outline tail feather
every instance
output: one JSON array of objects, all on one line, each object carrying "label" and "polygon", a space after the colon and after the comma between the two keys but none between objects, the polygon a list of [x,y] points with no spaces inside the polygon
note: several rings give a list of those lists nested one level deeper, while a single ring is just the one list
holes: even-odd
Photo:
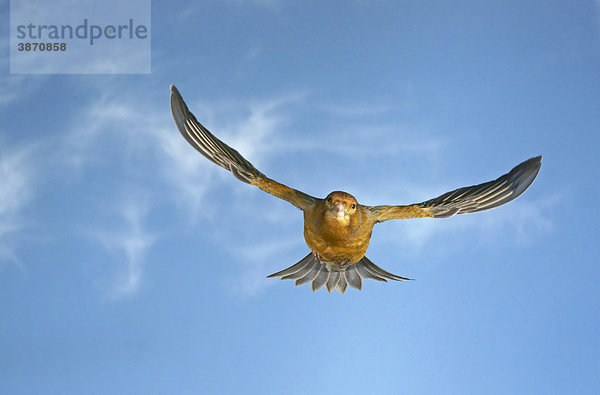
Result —
[{"label": "tail feather", "polygon": [[330,273],[328,281],[326,283],[326,288],[329,293],[335,289],[340,279],[341,274],[337,271],[332,271]]},{"label": "tail feather", "polygon": [[367,270],[362,262],[360,262],[356,264],[356,268],[358,272],[361,277],[367,279],[371,279],[382,282],[388,282],[385,278],[377,276],[377,275]]},{"label": "tail feather", "polygon": [[408,280],[412,280],[412,279],[396,275],[386,271],[382,269],[376,265],[372,262],[365,256],[359,261],[368,271],[377,276],[381,277],[385,279],[389,279],[399,281]]},{"label": "tail feather", "polygon": [[362,282],[360,276],[356,270],[355,265],[351,265],[343,272],[342,272],[345,276],[347,283],[353,288],[358,289],[356,290],[361,290],[362,286]]},{"label": "tail feather", "polygon": [[310,261],[308,262],[307,262],[301,267],[296,271],[285,276],[282,276],[282,279],[297,280],[305,276],[314,266],[314,261]]},{"label": "tail feather", "polygon": [[312,263],[314,264],[308,265],[303,269],[299,272],[305,272],[305,274],[301,277],[296,279],[295,281],[295,285],[298,286],[308,283],[313,281],[319,273],[319,269],[317,261]]},{"label": "tail feather", "polygon": [[307,255],[307,256],[297,263],[285,269],[278,272],[272,274],[268,276],[268,278],[277,277],[282,277],[290,275],[295,273],[308,264],[311,260],[311,254]]},{"label": "tail feather", "polygon": [[348,284],[344,275],[341,272],[341,275],[337,285],[336,288],[337,289],[339,293],[344,294],[346,291]]},{"label": "tail feather", "polygon": [[279,277],[283,280],[294,280],[297,287],[311,282],[313,292],[318,290],[325,286],[328,292],[335,290],[343,294],[349,286],[356,289],[361,290],[362,288],[363,279],[369,279],[386,282],[389,280],[401,281],[411,279],[393,274],[382,269],[365,257],[355,264],[346,265],[334,264],[322,261],[317,255],[311,252],[299,262],[285,269],[267,276],[270,278],[275,277]]},{"label": "tail feather", "polygon": [[326,270],[320,270],[318,274],[312,282],[311,285],[312,291],[314,292],[318,290],[326,284],[331,274],[332,273]]}]

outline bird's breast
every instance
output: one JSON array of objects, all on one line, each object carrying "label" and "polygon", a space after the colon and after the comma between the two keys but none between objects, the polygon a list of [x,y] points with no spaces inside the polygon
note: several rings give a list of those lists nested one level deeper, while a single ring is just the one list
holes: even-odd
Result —
[{"label": "bird's breast", "polygon": [[371,236],[372,226],[362,219],[360,214],[352,217],[348,220],[341,220],[333,216],[329,216],[322,212],[304,213],[304,235],[306,243],[311,250],[318,253],[325,261],[332,263],[354,263],[359,261],[364,255],[367,249]]}]

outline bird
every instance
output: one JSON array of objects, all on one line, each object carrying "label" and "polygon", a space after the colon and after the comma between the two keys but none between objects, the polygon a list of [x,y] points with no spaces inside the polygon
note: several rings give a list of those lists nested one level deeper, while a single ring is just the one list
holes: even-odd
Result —
[{"label": "bird", "polygon": [[510,202],[519,196],[532,184],[541,167],[542,155],[526,160],[495,180],[471,186],[459,188],[423,202],[405,205],[387,205],[369,206],[360,204],[353,195],[342,191],[333,191],[324,198],[318,198],[287,186],[265,176],[238,152],[216,137],[203,126],[190,111],[176,87],[172,84],[170,100],[172,114],[176,127],[187,142],[210,161],[229,171],[240,181],[255,186],[272,195],[288,202],[303,212],[304,222],[304,238],[310,252],[297,263],[285,269],[267,276],[269,278],[278,277],[284,280],[293,280],[296,286],[310,283],[313,292],[324,287],[330,293],[335,290],[342,294],[350,287],[361,291],[363,280],[369,279],[384,282],[388,280],[403,281],[412,279],[391,273],[376,265],[365,256],[375,224],[394,219],[406,219],[426,217],[435,218],[447,218],[459,214],[473,213],[494,208]]}]

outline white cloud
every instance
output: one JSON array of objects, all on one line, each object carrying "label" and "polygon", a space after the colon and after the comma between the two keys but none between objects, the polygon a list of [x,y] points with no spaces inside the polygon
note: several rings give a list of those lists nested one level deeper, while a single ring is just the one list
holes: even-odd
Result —
[{"label": "white cloud", "polygon": [[[285,142],[288,150],[299,150],[311,152],[324,152],[330,154],[349,157],[355,159],[372,157],[417,155],[428,160],[438,155],[446,145],[446,139],[434,136],[428,136],[425,131],[404,127],[392,127],[385,125],[344,126],[342,122],[339,131],[321,134],[313,140],[297,140]],[[418,141],[413,136],[419,136]]]},{"label": "white cloud", "polygon": [[[79,168],[114,159],[115,154],[114,145],[121,147],[128,163],[139,160],[141,155],[150,160],[151,169],[145,169],[168,184],[170,196],[189,216],[196,218],[199,214],[198,207],[213,184],[220,181],[214,177],[234,179],[231,174],[209,162],[185,142],[177,131],[168,112],[168,102],[162,108],[150,108],[147,103],[140,103],[138,97],[121,97],[111,100],[112,95],[105,94],[85,110],[65,139],[64,150],[60,157],[70,165]],[[218,136],[256,163],[260,164],[261,159],[277,148],[272,134],[283,124],[285,118],[279,111],[282,106],[298,98],[294,94],[271,100],[246,104],[236,103],[224,105],[206,104],[190,105],[193,112],[197,108],[203,110],[199,119],[236,119],[223,125],[215,124]],[[103,157],[106,153],[102,146],[112,146],[110,158]],[[244,117],[239,118],[239,113],[245,113]],[[214,114],[228,114],[221,117]]]},{"label": "white cloud", "polygon": [[[200,218],[204,222],[212,222],[218,231],[206,235],[238,257],[240,264],[239,277],[227,280],[231,286],[247,294],[255,294],[270,282],[264,278],[273,268],[271,263],[276,260],[286,267],[303,257],[289,257],[288,253],[303,244],[301,229],[301,213],[284,203],[272,202],[250,187],[237,181],[231,174],[208,161],[187,144],[177,131],[168,112],[168,89],[165,88],[165,100],[158,106],[141,99],[139,92],[129,93],[120,87],[103,87],[97,100],[85,109],[73,122],[72,130],[51,143],[57,155],[51,159],[63,164],[62,172],[76,170],[83,174],[97,167],[113,167],[116,177],[113,181],[115,186],[103,199],[116,203],[106,217],[106,207],[96,215],[119,220],[112,228],[100,223],[92,232],[95,241],[110,252],[120,266],[112,293],[115,297],[131,295],[138,291],[143,283],[144,263],[148,252],[159,237],[146,226],[147,213],[166,207],[175,207],[174,224],[164,224],[164,230],[172,226],[181,230],[178,220],[193,228]],[[425,163],[437,163],[447,141],[440,138],[423,138],[421,142],[405,144],[406,138],[397,138],[397,129],[387,125],[353,126],[325,136],[323,141],[293,140],[289,131],[295,110],[307,104],[306,94],[280,95],[273,99],[252,102],[204,103],[194,102],[193,94],[185,95],[190,108],[208,128],[261,169],[268,159],[295,152],[310,152],[318,150],[348,158],[404,155],[418,155]],[[527,235],[527,226],[533,223],[541,232],[552,228],[544,210],[555,202],[514,205],[511,215],[485,216],[451,224],[417,221],[402,229],[402,238],[407,250],[417,251],[451,226],[456,228],[467,227],[482,235],[502,227]],[[30,186],[27,171],[16,171],[20,176],[7,177],[4,181],[18,187],[9,188],[12,197],[0,198],[0,210],[20,211],[27,198],[16,198],[20,193],[29,196]],[[383,180],[373,178],[373,190],[362,191],[361,201],[367,204],[398,204],[411,202],[380,202],[379,188],[398,188]],[[278,238],[257,242],[256,233],[243,228],[242,223],[250,223],[259,226],[266,221],[277,230]],[[435,196],[415,183],[409,197],[419,201]],[[224,187],[229,188],[227,201],[223,202],[213,196],[214,192]],[[26,164],[25,155],[15,153],[7,163]],[[142,201],[122,198],[137,195],[125,192],[148,191]],[[375,229],[386,240],[397,242],[398,234],[385,236],[381,229]],[[0,242],[12,228],[0,226]],[[214,214],[217,209],[228,211],[224,218]],[[423,131],[413,132],[403,127],[404,133],[424,135]],[[311,174],[306,174],[308,186],[314,179]],[[231,250],[231,238],[236,238],[236,248]],[[86,182],[87,177],[80,177],[80,182]]]},{"label": "white cloud", "polygon": [[34,170],[31,164],[32,152],[31,148],[22,149],[10,147],[5,147],[0,153],[0,261],[7,259],[17,262],[14,252],[16,245],[14,238],[23,225],[25,220],[23,217],[23,210],[30,202],[34,194],[33,180]]},{"label": "white cloud", "polygon": [[[147,230],[143,221],[147,212],[157,207],[171,206],[178,209],[180,219],[192,226],[200,219],[217,220],[211,207],[222,203],[209,196],[213,191],[226,184],[221,180],[228,179],[234,192],[227,206],[232,217],[243,217],[251,187],[238,183],[231,174],[209,162],[185,142],[178,132],[168,112],[168,102],[162,107],[153,109],[146,103],[140,103],[140,97],[114,96],[106,92],[77,118],[72,129],[64,138],[61,152],[58,156],[65,166],[84,174],[95,166],[108,166],[115,161],[121,167],[117,190],[108,194],[119,195],[120,191],[142,190],[150,191],[142,202],[117,198],[109,196],[102,197],[116,202],[116,216],[121,221],[119,227],[106,229],[102,223],[92,232],[95,240],[122,262],[112,295],[118,297],[134,294],[142,283],[146,253],[158,237]],[[225,105],[189,105],[192,109],[200,107],[205,114],[200,119],[228,119],[227,125],[214,127],[219,130],[218,135],[248,157],[256,158],[256,164],[273,149],[272,135],[286,120],[280,109],[290,101],[297,100],[295,95],[250,103],[229,103]],[[244,117],[214,116],[229,113],[237,114],[244,113]],[[243,195],[236,195],[236,187],[247,189]],[[222,228],[226,229],[230,224],[225,223]]]},{"label": "white cloud", "polygon": [[[118,274],[111,291],[110,296],[117,298],[132,295],[138,291],[142,282],[144,264],[147,251],[151,248],[157,239],[156,235],[149,232],[144,228],[144,220],[148,213],[149,207],[138,199],[129,199],[118,204],[110,215],[116,215],[119,225],[112,229],[104,229],[93,231],[92,236],[109,251],[116,254],[118,260],[122,260],[125,264],[118,269]],[[139,197],[139,193],[135,193],[131,196]]]},{"label": "white cloud", "polygon": [[[502,237],[512,239],[517,244],[528,244],[534,239],[536,235],[552,231],[554,227],[548,212],[554,207],[561,203],[565,199],[560,193],[556,193],[550,196],[533,200],[527,197],[526,193],[515,201],[510,203],[500,211],[495,210],[493,215],[485,216],[479,220],[475,218],[470,218],[469,226],[479,228],[478,237],[485,237],[486,240],[494,240],[500,235],[505,235]],[[535,188],[535,181],[532,187]]]},{"label": "white cloud", "polygon": [[[288,237],[281,237],[267,241],[247,243],[246,245],[236,245],[236,249],[231,251],[238,259],[239,264],[238,275],[224,280],[224,284],[235,294],[254,296],[265,290],[267,287],[275,284],[276,280],[266,278],[266,276],[272,273],[283,269],[292,265],[304,257],[304,255],[295,257],[290,255],[290,251],[295,251],[302,237],[302,234]],[[274,262],[280,263],[274,267]],[[308,247],[306,247],[306,253],[308,253]]]},{"label": "white cloud", "polygon": [[534,200],[528,199],[526,194],[506,206],[479,213],[459,215],[446,219],[434,219],[428,218],[391,221],[382,225],[376,225],[374,231],[379,242],[392,245],[399,245],[403,251],[413,254],[418,254],[424,249],[431,249],[433,245],[441,253],[464,250],[466,244],[494,247],[508,242],[512,245],[526,245],[532,242],[538,235],[553,231],[553,225],[550,219],[550,210],[562,201],[563,197],[559,194]]}]

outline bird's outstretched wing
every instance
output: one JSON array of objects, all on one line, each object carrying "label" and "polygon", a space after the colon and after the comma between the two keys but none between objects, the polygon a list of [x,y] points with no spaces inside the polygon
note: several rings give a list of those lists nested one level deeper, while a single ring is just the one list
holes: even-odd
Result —
[{"label": "bird's outstretched wing", "polygon": [[446,193],[436,198],[416,204],[401,206],[382,206],[366,207],[376,222],[380,222],[392,219],[401,219],[423,217],[445,218],[458,214],[471,213],[494,208],[509,202],[516,198],[528,188],[536,177],[540,169],[542,156],[538,156],[527,160],[513,168],[510,172],[492,181],[472,186],[460,188]]},{"label": "bird's outstretched wing", "polygon": [[208,159],[214,163],[232,172],[235,177],[244,182],[254,185],[268,193],[287,201],[302,210],[310,209],[320,200],[304,193],[286,186],[268,178],[258,170],[238,152],[221,141],[212,134],[201,124],[197,121],[195,117],[189,110],[175,86],[171,84],[171,110],[176,126],[187,142]]}]

